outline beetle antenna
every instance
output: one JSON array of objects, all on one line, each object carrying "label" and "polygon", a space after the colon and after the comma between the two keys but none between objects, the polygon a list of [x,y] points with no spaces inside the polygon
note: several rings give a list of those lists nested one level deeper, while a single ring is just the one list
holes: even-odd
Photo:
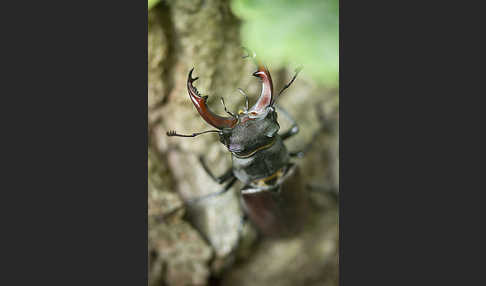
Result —
[{"label": "beetle antenna", "polygon": [[297,76],[303,68],[303,66],[299,66],[299,67],[295,69],[295,74],[292,79],[289,83],[285,85],[279,93],[278,95],[282,94],[284,90],[285,90],[293,83]]},{"label": "beetle antenna", "polygon": [[221,101],[224,107],[225,112],[229,114],[230,116],[235,117],[236,117],[234,114],[227,110],[226,106],[225,105],[224,99],[225,98],[221,97]]},{"label": "beetle antenna", "polygon": [[246,93],[240,88],[238,88],[238,90],[244,97],[245,95],[246,106],[246,110],[244,111],[248,111],[249,105],[248,97]]},{"label": "beetle antenna", "polygon": [[173,130],[171,130],[166,133],[169,137],[173,136],[186,137],[195,137],[199,135],[211,132],[221,132],[218,130],[211,130],[195,133],[194,133],[190,135],[179,134],[175,131]]}]

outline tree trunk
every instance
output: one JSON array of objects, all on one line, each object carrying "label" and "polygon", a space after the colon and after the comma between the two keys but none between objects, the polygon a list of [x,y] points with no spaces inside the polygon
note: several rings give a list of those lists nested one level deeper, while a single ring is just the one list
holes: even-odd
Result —
[{"label": "tree trunk", "polygon": [[[166,132],[173,129],[185,134],[212,129],[201,118],[187,95],[186,82],[189,70],[194,67],[194,76],[200,78],[195,84],[201,93],[209,95],[208,104],[217,114],[225,114],[219,98],[224,97],[228,109],[235,112],[244,105],[244,99],[235,88],[241,88],[251,95],[259,95],[260,83],[251,75],[255,70],[253,63],[243,59],[239,31],[240,21],[232,14],[228,0],[197,0],[193,1],[164,1],[149,11],[148,47],[149,165],[149,285],[206,285],[219,283],[226,285],[337,285],[337,251],[338,247],[337,204],[330,190],[338,189],[337,130],[337,90],[327,90],[305,77],[305,70],[277,103],[288,110],[300,125],[302,131],[286,145],[291,150],[297,150],[311,141],[316,142],[304,158],[295,160],[300,169],[298,190],[303,190],[311,204],[310,217],[300,235],[285,239],[256,239],[255,230],[249,225],[244,228],[242,239],[237,252],[240,263],[234,263],[235,254],[231,252],[238,240],[238,229],[242,212],[239,202],[239,183],[224,195],[187,207],[180,208],[186,200],[219,191],[221,186],[212,181],[199,164],[198,157],[203,155],[214,174],[221,174],[231,165],[230,156],[215,134],[211,133],[192,138],[167,137]],[[269,67],[277,92],[290,78],[289,73],[281,67]],[[281,131],[285,131],[289,124],[280,116]],[[256,100],[256,96],[251,96],[250,105]],[[324,124],[319,123],[319,114]]]}]

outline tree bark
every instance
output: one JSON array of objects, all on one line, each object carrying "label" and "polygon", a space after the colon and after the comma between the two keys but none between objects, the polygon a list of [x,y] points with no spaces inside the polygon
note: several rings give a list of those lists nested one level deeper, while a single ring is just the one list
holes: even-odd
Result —
[{"label": "tree bark", "polygon": [[[166,132],[173,129],[185,134],[212,129],[200,117],[187,95],[186,82],[189,70],[194,67],[194,75],[200,78],[195,84],[201,93],[209,95],[208,104],[217,114],[225,114],[219,98],[224,97],[228,109],[235,112],[244,105],[244,99],[235,88],[241,88],[251,95],[259,95],[260,83],[251,75],[255,70],[253,63],[243,59],[239,31],[240,21],[232,14],[228,0],[195,0],[191,1],[166,1],[160,3],[149,11],[148,57],[149,179],[149,285],[209,285],[217,282],[226,285],[337,285],[337,250],[338,246],[337,205],[330,191],[338,189],[337,122],[338,99],[336,90],[328,90],[305,77],[305,70],[283,96],[279,104],[287,109],[301,125],[301,131],[287,145],[290,150],[300,149],[310,141],[316,142],[304,158],[295,160],[300,169],[298,190],[304,190],[311,203],[311,216],[301,235],[289,239],[273,240],[264,238],[257,241],[254,229],[250,226],[245,227],[238,253],[240,263],[234,264],[235,255],[231,251],[236,244],[242,211],[238,200],[240,184],[236,184],[231,191],[222,196],[184,208],[183,201],[221,190],[221,186],[212,181],[198,163],[198,156],[203,155],[214,173],[221,174],[231,165],[229,153],[219,141],[217,135],[211,133],[192,138],[167,137]],[[281,67],[270,67],[277,92],[292,76]],[[280,116],[281,131],[285,131],[289,124]],[[256,96],[251,96],[250,105],[256,101]]]}]

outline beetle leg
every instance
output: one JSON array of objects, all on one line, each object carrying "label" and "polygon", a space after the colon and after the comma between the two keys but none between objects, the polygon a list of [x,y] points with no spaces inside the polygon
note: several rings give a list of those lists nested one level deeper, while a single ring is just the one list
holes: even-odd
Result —
[{"label": "beetle leg", "polygon": [[234,177],[233,173],[232,168],[230,168],[222,175],[218,177],[214,176],[215,175],[211,172],[206,163],[203,156],[201,155],[199,158],[199,160],[203,168],[208,175],[209,176],[216,182],[219,184],[221,184]]},{"label": "beetle leg", "polygon": [[303,158],[306,153],[312,148],[315,141],[317,137],[320,133],[321,132],[320,130],[314,134],[311,140],[303,149],[299,151],[289,152],[289,156],[292,157],[294,157]]},{"label": "beetle leg", "polygon": [[293,152],[289,152],[289,156],[292,157],[294,157],[303,158],[306,152],[304,151],[297,151]]},{"label": "beetle leg", "polygon": [[299,126],[296,124],[292,126],[290,130],[287,131],[281,135],[282,139],[283,140],[287,139],[291,137],[299,132]]},{"label": "beetle leg", "polygon": [[328,194],[335,202],[339,202],[339,190],[330,186],[315,185],[311,184],[307,184],[306,187],[307,191],[312,192],[323,194]]},{"label": "beetle leg", "polygon": [[190,199],[186,201],[185,200],[185,204],[192,204],[200,202],[204,200],[218,196],[223,194],[227,192],[234,184],[237,180],[236,178],[233,178],[222,190],[217,192],[206,195],[196,198]]},{"label": "beetle leg", "polygon": [[[289,156],[292,157],[296,157],[301,158],[312,148],[314,143],[316,142],[316,138],[323,132],[327,133],[332,132],[332,124],[326,124],[331,122],[329,120],[324,113],[320,108],[316,107],[317,115],[321,124],[319,128],[313,135],[311,140],[310,141],[302,150],[293,152],[289,152]],[[286,134],[285,134],[282,135],[283,139]],[[285,137],[288,138],[289,136]],[[290,132],[285,132],[288,133]]]},{"label": "beetle leg", "polygon": [[233,178],[222,190],[217,192],[206,195],[199,197],[186,200],[183,204],[172,210],[168,213],[163,216],[164,219],[171,216],[173,214],[183,208],[188,206],[189,205],[201,202],[201,201],[214,197],[221,195],[227,192],[234,184],[237,180],[236,178]]},{"label": "beetle leg", "polygon": [[282,134],[281,133],[282,140],[283,140],[287,139],[296,134],[299,132],[299,127],[297,123],[287,111],[281,107],[277,105],[275,105],[276,109],[281,112],[284,116],[285,117],[289,120],[292,125],[290,129]]}]

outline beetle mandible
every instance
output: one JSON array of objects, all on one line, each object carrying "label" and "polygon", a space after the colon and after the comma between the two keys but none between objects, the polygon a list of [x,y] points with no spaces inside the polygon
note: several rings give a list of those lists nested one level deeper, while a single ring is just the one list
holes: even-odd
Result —
[{"label": "beetle mandible", "polygon": [[[255,60],[258,70],[252,74],[261,80],[262,86],[261,93],[256,103],[248,109],[248,97],[243,91],[239,89],[246,99],[246,107],[237,114],[233,114],[224,107],[229,116],[224,117],[217,115],[210,110],[206,102],[208,97],[201,95],[193,84],[199,77],[192,78],[193,68],[189,71],[187,82],[187,89],[190,98],[201,117],[208,123],[217,129],[185,135],[171,131],[167,132],[167,136],[192,137],[211,132],[217,133],[221,142],[232,155],[232,167],[218,177],[214,176],[201,157],[200,160],[204,169],[212,179],[221,184],[227,183],[221,191],[196,199],[200,200],[227,192],[237,180],[241,181],[244,185],[240,192],[244,209],[251,220],[266,235],[281,235],[293,230],[289,226],[295,215],[289,213],[282,203],[281,189],[283,185],[296,171],[296,165],[290,161],[290,157],[300,157],[304,152],[289,152],[283,142],[299,132],[299,128],[295,120],[283,109],[275,105],[276,98],[293,83],[301,69],[297,69],[295,74],[289,83],[284,86],[277,96],[274,95],[272,78],[267,68]],[[277,118],[277,110],[283,114],[293,125],[285,133],[279,134],[280,127]]]}]

